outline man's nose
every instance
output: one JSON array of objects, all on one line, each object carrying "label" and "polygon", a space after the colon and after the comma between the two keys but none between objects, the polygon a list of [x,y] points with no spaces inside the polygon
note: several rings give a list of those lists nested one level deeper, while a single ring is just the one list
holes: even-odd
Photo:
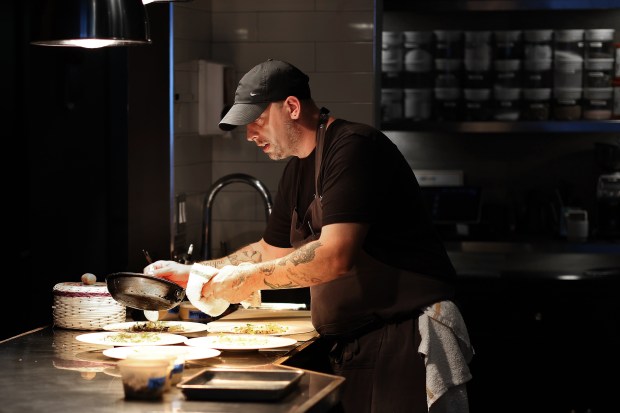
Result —
[{"label": "man's nose", "polygon": [[249,141],[254,141],[258,136],[255,128],[252,124],[248,124],[246,127],[246,139]]}]

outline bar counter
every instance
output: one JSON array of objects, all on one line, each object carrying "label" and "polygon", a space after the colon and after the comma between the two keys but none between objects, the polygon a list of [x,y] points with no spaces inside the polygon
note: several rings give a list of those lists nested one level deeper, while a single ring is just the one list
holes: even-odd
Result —
[{"label": "bar counter", "polygon": [[[344,379],[340,377],[303,369],[305,373],[296,388],[282,399],[276,402],[262,401],[199,401],[186,399],[180,389],[174,387],[167,391],[162,401],[150,402],[125,400],[122,381],[116,365],[117,360],[106,356],[101,352],[107,347],[84,343],[74,339],[78,335],[95,331],[72,330],[49,326],[45,326],[0,342],[0,359],[4,373],[0,378],[0,412],[27,412],[66,413],[78,412],[101,413],[123,412],[134,413],[176,412],[261,413],[328,412],[339,402],[339,392]],[[284,364],[295,356],[300,356],[316,339],[316,332],[291,336],[298,340],[297,344],[287,347],[250,351],[222,351],[218,357],[186,361],[183,379],[190,377],[207,367],[230,368],[291,369]],[[201,332],[189,334],[190,338],[209,334]]]}]

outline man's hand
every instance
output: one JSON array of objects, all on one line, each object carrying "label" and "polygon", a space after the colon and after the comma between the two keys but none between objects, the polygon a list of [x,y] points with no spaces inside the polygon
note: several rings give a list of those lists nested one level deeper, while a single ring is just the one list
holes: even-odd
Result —
[{"label": "man's hand", "polygon": [[171,281],[181,286],[181,287],[186,288],[189,275],[191,269],[191,265],[182,264],[175,261],[160,260],[146,266],[143,270],[144,274]]}]

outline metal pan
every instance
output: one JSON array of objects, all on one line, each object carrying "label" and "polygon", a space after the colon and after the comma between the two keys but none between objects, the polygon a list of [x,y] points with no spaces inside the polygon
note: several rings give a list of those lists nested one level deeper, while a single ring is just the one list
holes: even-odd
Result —
[{"label": "metal pan", "polygon": [[167,310],[179,305],[185,296],[185,290],[180,286],[170,281],[140,273],[124,272],[112,273],[106,277],[107,288],[113,299],[125,306],[141,310]]}]

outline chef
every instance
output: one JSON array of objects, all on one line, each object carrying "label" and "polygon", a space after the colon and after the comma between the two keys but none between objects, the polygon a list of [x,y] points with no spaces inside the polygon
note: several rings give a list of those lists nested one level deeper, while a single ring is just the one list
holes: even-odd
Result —
[{"label": "chef", "polygon": [[239,126],[246,126],[246,138],[273,160],[287,159],[268,224],[261,239],[221,258],[191,265],[185,265],[170,261],[158,261],[146,267],[144,272],[173,281],[187,288],[187,296],[194,305],[213,316],[221,314],[231,303],[250,302],[260,290],[310,287],[312,322],[329,351],[328,356],[331,373],[345,377],[342,405],[344,412],[426,412],[435,410],[466,412],[468,408],[465,384],[471,377],[467,364],[473,354],[464,322],[455,303],[455,271],[427,213],[416,177],[398,148],[381,132],[370,126],[333,117],[327,108],[319,108],[312,98],[307,75],[288,62],[269,59],[252,68],[239,82],[234,104],[219,123],[220,129],[227,131]]}]

